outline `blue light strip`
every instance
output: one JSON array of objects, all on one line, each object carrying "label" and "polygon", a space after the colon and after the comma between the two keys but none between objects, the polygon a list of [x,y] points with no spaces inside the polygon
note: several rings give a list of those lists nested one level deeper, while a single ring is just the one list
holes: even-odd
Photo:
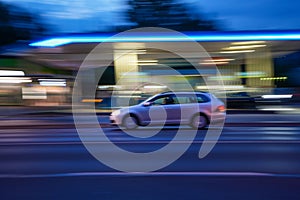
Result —
[{"label": "blue light strip", "polygon": [[117,42],[187,42],[191,41],[206,42],[211,42],[234,41],[242,41],[263,40],[267,41],[274,40],[300,40],[300,31],[280,31],[276,32],[272,31],[273,32],[191,32],[181,36],[178,34],[172,36],[171,33],[132,33],[127,36],[120,36],[110,37],[114,34],[108,35],[104,35],[80,36],[76,36],[56,37],[41,41],[35,42],[28,45],[36,47],[55,47],[68,44],[75,43],[84,43]]},{"label": "blue light strip", "polygon": [[29,44],[31,46],[50,47],[54,47],[63,45],[68,44],[73,42],[72,40],[65,38],[52,38],[54,39],[50,39],[42,41]]}]

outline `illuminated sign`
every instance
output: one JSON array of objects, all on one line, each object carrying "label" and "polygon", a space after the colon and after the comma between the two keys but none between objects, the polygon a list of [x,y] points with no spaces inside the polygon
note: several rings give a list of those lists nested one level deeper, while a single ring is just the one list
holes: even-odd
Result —
[{"label": "illuminated sign", "polygon": [[138,34],[136,33],[132,33],[125,37],[123,36],[115,36],[115,34],[108,34],[86,35],[85,36],[81,35],[75,36],[55,37],[44,40],[31,43],[30,46],[39,47],[55,47],[68,44],[75,43],[86,43],[115,42],[188,42],[192,41],[205,42],[237,41],[259,41],[282,40],[300,40],[300,31],[266,31],[258,32],[252,31],[254,32],[189,32],[183,33],[188,37],[175,35],[168,35],[168,33],[150,33],[142,32]]}]

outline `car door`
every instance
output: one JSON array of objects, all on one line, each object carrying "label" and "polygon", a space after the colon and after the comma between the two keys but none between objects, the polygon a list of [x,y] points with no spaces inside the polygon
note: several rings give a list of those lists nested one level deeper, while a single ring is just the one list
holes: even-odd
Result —
[{"label": "car door", "polygon": [[176,95],[172,94],[167,98],[169,99],[164,106],[165,111],[167,115],[167,119],[166,123],[169,124],[179,124],[181,120],[181,113],[180,104],[178,102]]},{"label": "car door", "polygon": [[180,94],[176,96],[178,97],[177,98],[179,110],[178,113],[180,113],[180,116],[178,116],[179,120],[181,123],[185,123],[189,122],[190,119],[192,115],[196,112],[197,112],[198,107],[196,103],[197,102],[193,102],[192,99],[193,96],[188,94]]},{"label": "car door", "polygon": [[156,124],[163,124],[167,123],[171,120],[172,114],[171,112],[170,114],[171,109],[170,104],[171,106],[171,100],[170,95],[160,95],[162,96],[154,97],[155,98],[149,100],[145,106],[138,112],[141,116],[143,123],[155,125]]}]

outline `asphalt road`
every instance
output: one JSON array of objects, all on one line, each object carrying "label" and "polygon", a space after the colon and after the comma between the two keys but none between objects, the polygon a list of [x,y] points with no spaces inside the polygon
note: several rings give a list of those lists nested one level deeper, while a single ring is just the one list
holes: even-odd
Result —
[{"label": "asphalt road", "polygon": [[[88,152],[82,143],[76,131],[71,116],[19,116],[1,119],[0,128],[0,199],[7,199],[300,199],[300,125],[296,115],[243,115],[229,116],[220,138],[214,148],[205,158],[199,159],[198,154],[207,130],[199,130],[192,145],[188,149],[180,158],[170,165],[152,173],[124,173],[113,169],[98,161]],[[129,151],[142,153],[154,151],[163,147],[171,141],[176,133],[178,127],[165,127],[155,136],[151,138],[137,139],[125,134],[122,130],[107,125],[107,117],[100,115],[99,120],[102,125],[106,135],[119,147]],[[95,133],[86,135],[92,145],[106,145],[97,140]],[[154,127],[135,130],[136,133],[145,134],[156,131]],[[184,127],[183,131],[188,135],[192,130],[188,127]],[[185,143],[184,137],[177,143]],[[107,153],[112,149],[106,149]]]}]

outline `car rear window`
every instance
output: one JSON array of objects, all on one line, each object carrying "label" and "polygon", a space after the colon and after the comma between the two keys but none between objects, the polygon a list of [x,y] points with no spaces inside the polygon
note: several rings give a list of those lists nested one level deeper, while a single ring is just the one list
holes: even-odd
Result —
[{"label": "car rear window", "polygon": [[197,102],[200,103],[205,103],[210,101],[210,100],[207,96],[200,94],[195,95],[197,96]]}]

